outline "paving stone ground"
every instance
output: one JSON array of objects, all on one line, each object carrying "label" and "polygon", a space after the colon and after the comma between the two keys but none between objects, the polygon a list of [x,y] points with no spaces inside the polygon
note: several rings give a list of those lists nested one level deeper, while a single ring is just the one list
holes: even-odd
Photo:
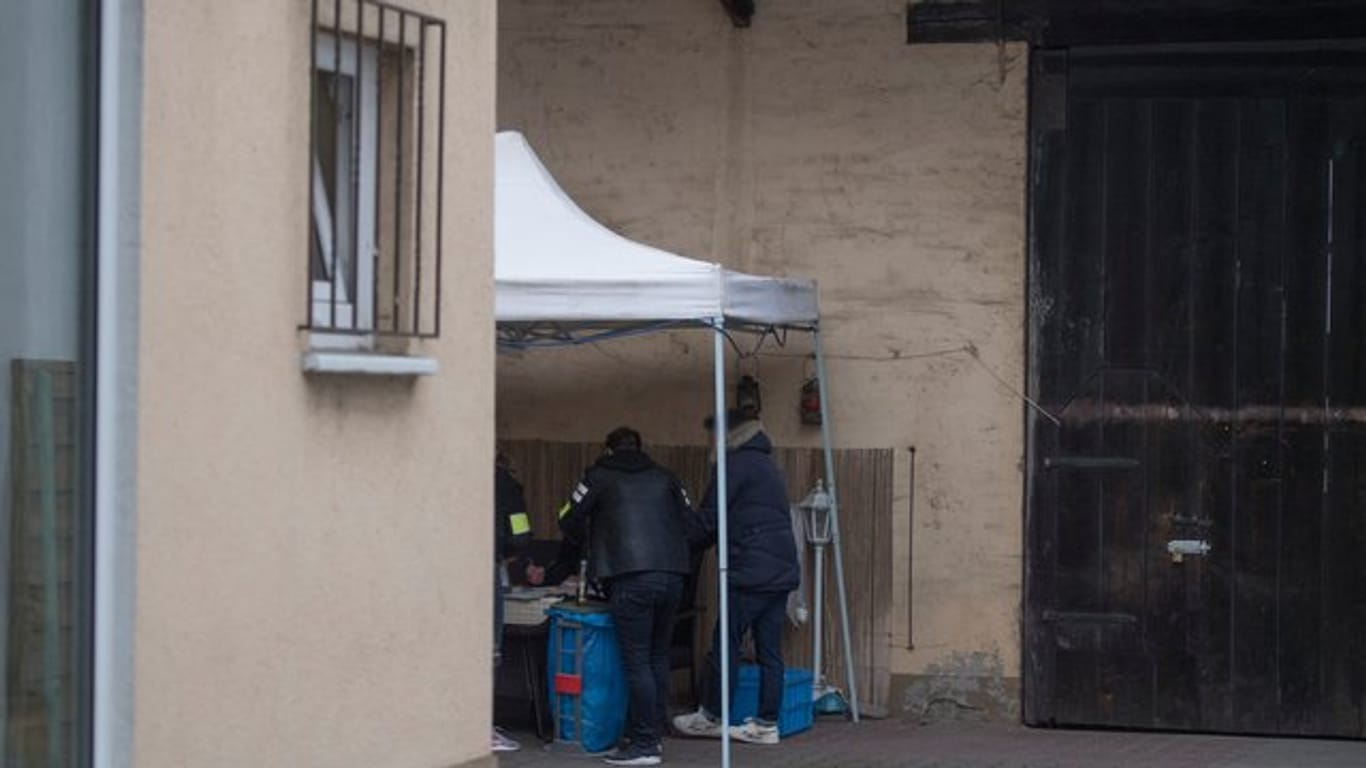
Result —
[{"label": "paving stone ground", "polygon": [[[1366,742],[1099,731],[1032,729],[1011,725],[956,722],[921,725],[896,720],[866,721],[858,725],[823,719],[810,731],[772,747],[735,744],[732,765],[741,768],[1033,768],[1366,768]],[[525,746],[521,752],[501,756],[501,768],[546,768],[602,765],[600,759],[563,746],[542,747],[533,735],[515,734]],[[720,765],[719,741],[666,739],[663,764],[679,768]]]}]

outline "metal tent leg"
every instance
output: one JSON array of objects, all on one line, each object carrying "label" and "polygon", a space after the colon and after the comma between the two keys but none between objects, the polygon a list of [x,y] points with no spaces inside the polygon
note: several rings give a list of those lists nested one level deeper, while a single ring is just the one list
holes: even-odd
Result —
[{"label": "metal tent leg", "polygon": [[714,376],[715,412],[714,432],[716,451],[717,537],[719,635],[720,672],[722,739],[722,768],[731,768],[731,744],[729,728],[731,708],[729,674],[731,660],[729,655],[728,578],[728,555],[727,430],[726,415],[724,318],[717,318],[714,324]]},{"label": "metal tent leg", "polygon": [[813,622],[812,636],[813,640],[813,690],[818,696],[825,682],[823,668],[823,641],[824,625],[823,616],[825,600],[823,583],[824,577],[824,545],[816,544],[813,548]]},{"label": "metal tent leg", "polygon": [[[823,352],[821,331],[817,329],[813,333],[813,338],[819,384],[822,443],[828,492],[832,501],[831,521],[833,534],[831,545],[833,549],[841,625],[841,636],[849,696],[849,704],[853,722],[860,722],[858,687],[853,660],[842,553],[842,536],[840,531],[838,498],[834,471],[833,450],[830,427],[830,403],[827,368]],[[814,674],[820,675],[820,670],[813,670]]]}]

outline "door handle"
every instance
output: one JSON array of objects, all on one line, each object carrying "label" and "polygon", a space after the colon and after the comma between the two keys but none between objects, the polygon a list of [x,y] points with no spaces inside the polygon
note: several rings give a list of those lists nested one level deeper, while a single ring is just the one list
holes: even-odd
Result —
[{"label": "door handle", "polygon": [[1204,539],[1174,539],[1167,542],[1167,550],[1174,563],[1183,562],[1186,556],[1205,556],[1209,554],[1212,548],[1209,542]]}]

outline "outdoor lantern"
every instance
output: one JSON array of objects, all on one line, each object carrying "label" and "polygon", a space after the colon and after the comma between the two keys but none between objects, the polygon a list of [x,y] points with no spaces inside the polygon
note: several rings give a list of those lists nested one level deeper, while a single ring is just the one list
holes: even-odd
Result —
[{"label": "outdoor lantern", "polygon": [[824,485],[823,479],[817,479],[816,485],[798,505],[804,511],[808,541],[814,546],[823,547],[831,543],[833,500]]},{"label": "outdoor lantern", "polygon": [[827,489],[823,480],[818,478],[814,487],[798,505],[805,515],[807,541],[813,546],[814,577],[812,581],[814,592],[813,610],[814,624],[812,635],[813,681],[812,702],[823,708],[830,707],[829,711],[844,711],[834,707],[843,700],[838,691],[827,683],[823,670],[824,564],[825,550],[833,541],[833,528],[835,508],[835,499]]},{"label": "outdoor lantern", "polygon": [[751,416],[757,416],[762,412],[761,391],[759,382],[753,376],[745,375],[737,382],[735,402],[736,410]]},{"label": "outdoor lantern", "polygon": [[813,377],[806,380],[801,389],[799,403],[800,419],[802,424],[811,425],[820,425],[822,421],[820,381]]}]

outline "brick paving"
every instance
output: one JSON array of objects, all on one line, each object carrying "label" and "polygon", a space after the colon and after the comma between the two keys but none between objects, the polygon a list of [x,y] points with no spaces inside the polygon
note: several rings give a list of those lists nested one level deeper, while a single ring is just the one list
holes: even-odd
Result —
[{"label": "brick paving", "polygon": [[[822,719],[814,729],[771,747],[735,744],[732,764],[737,768],[1007,768],[1366,768],[1366,742],[1121,732],[1030,729],[1011,725],[956,722],[922,725],[897,720],[867,721],[858,725]],[[564,746],[540,747],[534,736],[516,734],[525,746],[521,752],[501,756],[501,768],[546,768],[602,765],[599,759]],[[679,768],[720,765],[719,741],[671,739],[665,740],[665,765]]]}]

